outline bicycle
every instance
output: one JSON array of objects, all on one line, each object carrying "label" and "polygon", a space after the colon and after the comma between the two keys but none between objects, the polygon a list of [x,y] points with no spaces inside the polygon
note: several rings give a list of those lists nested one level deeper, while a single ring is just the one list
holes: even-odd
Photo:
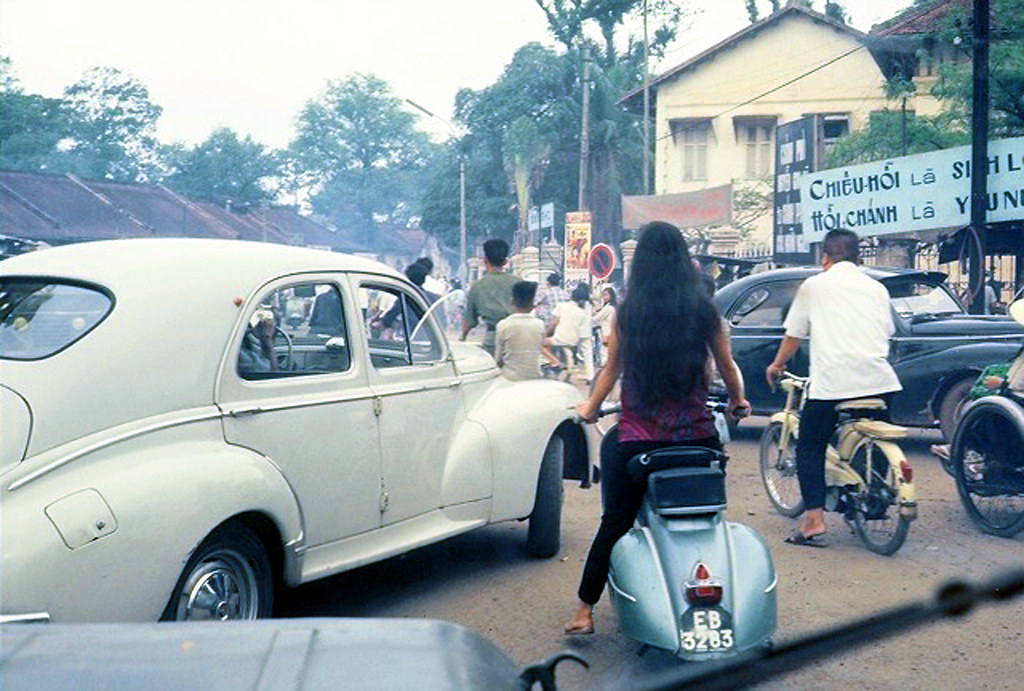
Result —
[{"label": "bicycle", "polygon": [[[896,441],[908,434],[905,428],[865,417],[865,412],[885,409],[885,402],[876,398],[847,400],[838,404],[839,420],[836,431],[826,451],[826,510],[841,513],[863,543],[870,551],[887,556],[895,553],[905,541],[911,522],[918,515],[912,468]],[[778,512],[787,517],[795,517],[804,511],[798,482],[795,450],[799,424],[799,414],[804,402],[808,379],[785,371],[779,383],[786,393],[786,408],[772,416],[760,439],[759,452],[761,478],[771,503]]]}]

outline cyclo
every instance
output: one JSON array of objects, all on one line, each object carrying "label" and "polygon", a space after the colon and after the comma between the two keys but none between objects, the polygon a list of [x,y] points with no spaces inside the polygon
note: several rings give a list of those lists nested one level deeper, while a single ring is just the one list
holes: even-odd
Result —
[{"label": "cyclo", "polygon": [[[955,426],[950,447],[949,466],[955,480],[960,499],[969,517],[983,532],[1004,537],[1012,537],[1024,529],[1024,346],[1010,366],[1005,378],[997,391],[973,401],[964,408]],[[1024,300],[1018,300],[1009,307],[1009,314],[1024,325]]]},{"label": "cyclo", "polygon": [[[839,423],[826,452],[826,486],[825,509],[841,513],[867,548],[877,554],[892,555],[901,547],[917,514],[917,505],[912,469],[896,441],[908,435],[906,428],[867,418],[866,412],[885,409],[883,399],[865,398],[838,402]],[[796,448],[800,412],[809,380],[786,371],[779,383],[787,395],[785,408],[772,416],[762,435],[759,448],[761,477],[771,503],[778,512],[789,517],[795,517],[804,511],[797,475]]]}]

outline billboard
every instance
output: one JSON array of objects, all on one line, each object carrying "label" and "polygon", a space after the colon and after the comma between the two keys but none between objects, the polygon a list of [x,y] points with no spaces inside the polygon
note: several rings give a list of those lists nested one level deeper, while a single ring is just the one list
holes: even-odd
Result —
[{"label": "billboard", "polygon": [[589,258],[591,247],[591,216],[589,212],[568,212],[565,218],[565,266],[564,277],[567,282],[587,281],[590,273]]},{"label": "billboard", "polygon": [[[820,242],[828,230],[846,228],[863,237],[964,227],[970,224],[971,208],[971,146],[953,148],[807,174],[800,179],[802,235],[810,242]],[[1024,137],[993,140],[988,143],[987,198],[987,223],[1024,220]]]},{"label": "billboard", "polygon": [[799,182],[802,176],[815,169],[816,137],[816,119],[809,116],[799,120],[779,125],[776,130],[775,171],[773,202],[773,255],[776,261],[783,263],[809,263],[812,259],[802,224],[801,213],[801,196]]}]

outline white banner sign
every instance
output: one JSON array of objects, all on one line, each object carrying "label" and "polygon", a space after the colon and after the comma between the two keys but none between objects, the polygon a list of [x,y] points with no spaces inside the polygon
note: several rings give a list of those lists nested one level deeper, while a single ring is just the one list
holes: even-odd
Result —
[{"label": "white banner sign", "polygon": [[[838,228],[848,228],[863,237],[969,226],[971,211],[971,146],[964,146],[865,164],[805,174],[800,178],[801,206],[800,213],[804,236],[808,242],[820,242],[828,231]],[[988,146],[987,223],[1024,219],[1024,137],[990,141]]]}]

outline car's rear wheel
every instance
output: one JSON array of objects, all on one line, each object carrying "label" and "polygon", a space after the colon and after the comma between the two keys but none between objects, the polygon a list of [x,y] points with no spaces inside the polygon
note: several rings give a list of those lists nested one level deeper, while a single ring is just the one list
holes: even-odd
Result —
[{"label": "car's rear wheel", "polygon": [[947,391],[941,402],[939,412],[939,420],[941,431],[947,443],[952,441],[954,430],[961,411],[968,400],[968,394],[976,380],[976,376],[968,376],[954,383]]},{"label": "car's rear wheel", "polygon": [[266,552],[258,537],[247,527],[239,523],[223,525],[208,536],[187,562],[161,619],[167,621],[208,620],[249,620],[271,616],[273,604],[273,576]]},{"label": "car's rear wheel", "polygon": [[552,557],[558,552],[560,545],[561,516],[563,500],[563,469],[564,463],[563,440],[556,435],[549,442],[545,451],[538,476],[534,509],[529,518],[529,523],[526,550],[530,556],[542,558]]}]

